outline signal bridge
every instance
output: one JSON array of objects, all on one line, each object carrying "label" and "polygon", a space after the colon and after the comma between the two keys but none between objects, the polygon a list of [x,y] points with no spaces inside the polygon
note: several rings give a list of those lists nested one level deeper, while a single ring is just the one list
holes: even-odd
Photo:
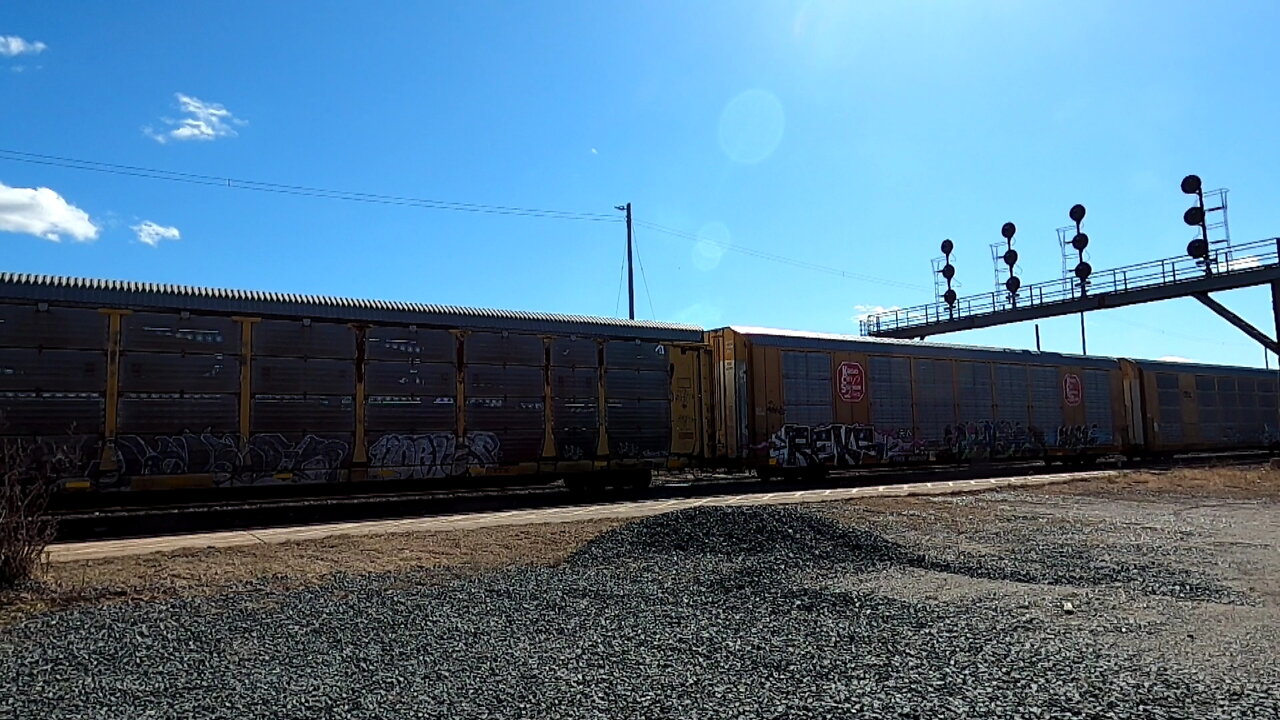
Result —
[{"label": "signal bridge", "polygon": [[[1088,292],[1082,294],[1078,283],[1070,279],[1061,279],[1023,286],[1016,307],[1008,293],[994,292],[957,298],[953,307],[941,302],[878,313],[861,321],[861,332],[867,336],[909,339],[1025,321],[1189,296],[1195,297],[1221,314],[1225,309],[1209,293],[1271,283],[1274,302],[1280,299],[1280,237],[1234,246],[1231,258],[1219,258],[1217,270],[1208,275],[1202,267],[1203,262],[1187,256],[1172,257],[1093,273],[1090,279]],[[1227,319],[1273,351],[1280,351],[1274,341],[1233,314]]]},{"label": "signal bridge", "polygon": [[[1002,258],[1009,267],[1005,290],[959,298],[951,287],[956,271],[950,260],[955,245],[948,239],[942,243],[945,265],[937,272],[946,280],[947,290],[938,302],[873,314],[859,322],[863,336],[908,339],[1080,313],[1084,353],[1084,312],[1192,296],[1272,352],[1280,356],[1280,344],[1211,297],[1213,292],[1270,284],[1276,333],[1280,338],[1280,237],[1232,246],[1229,239],[1210,240],[1210,228],[1226,229],[1226,190],[1204,192],[1199,176],[1189,174],[1181,182],[1182,193],[1196,196],[1196,202],[1183,215],[1184,222],[1200,232],[1187,246],[1186,255],[1150,261],[1095,273],[1083,256],[1090,238],[1081,230],[1086,211],[1083,205],[1073,205],[1069,214],[1076,231],[1069,245],[1080,254],[1074,276],[1025,286],[1013,273],[1019,256],[1012,246],[1016,229],[1013,223],[1005,223],[1001,230],[1007,249]],[[1220,205],[1206,208],[1205,195],[1217,196]],[[1208,213],[1220,213],[1218,221],[1210,222]],[[1068,262],[1064,243],[1064,269]]]}]

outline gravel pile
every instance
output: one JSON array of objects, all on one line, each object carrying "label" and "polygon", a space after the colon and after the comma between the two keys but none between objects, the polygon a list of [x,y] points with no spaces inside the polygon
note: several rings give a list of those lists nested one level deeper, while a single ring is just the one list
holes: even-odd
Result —
[{"label": "gravel pile", "polygon": [[641,519],[607,532],[572,555],[568,563],[579,566],[643,563],[667,563],[702,556],[718,558],[750,558],[767,561],[837,562],[867,566],[914,561],[917,556],[899,545],[873,532],[844,525],[830,518],[794,507],[780,506],[751,506],[747,507],[701,507],[680,510]]},{"label": "gravel pile", "polygon": [[[427,574],[338,577],[322,586],[282,593],[261,587],[214,597],[47,614],[0,633],[0,717],[99,718],[601,718],[859,717],[870,718],[1280,718],[1280,681],[1274,646],[1219,662],[1189,662],[1183,651],[1190,619],[1210,604],[1174,593],[1187,580],[1168,567],[1143,570],[1142,563],[1077,556],[1065,548],[1035,545],[1035,535],[1011,536],[1004,555],[949,554],[943,561],[866,531],[851,530],[809,512],[785,508],[705,508],[641,520],[599,537],[558,568],[519,568],[460,579]],[[904,592],[902,575],[942,573],[1016,583],[974,598],[944,601]],[[1074,612],[1064,610],[1062,585],[1071,585]]]}]

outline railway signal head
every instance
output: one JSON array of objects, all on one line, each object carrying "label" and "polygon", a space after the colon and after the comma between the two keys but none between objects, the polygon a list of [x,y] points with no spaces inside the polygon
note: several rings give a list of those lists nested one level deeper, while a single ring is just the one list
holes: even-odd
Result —
[{"label": "railway signal head", "polygon": [[942,276],[949,282],[954,279],[956,271],[953,265],[949,263],[944,265],[941,271]]},{"label": "railway signal head", "polygon": [[941,244],[941,252],[945,255],[949,256],[954,250],[954,246],[953,242],[949,239],[945,239]]},{"label": "railway signal head", "polygon": [[1020,288],[1021,283],[1019,278],[1015,276],[1011,276],[1006,280],[1005,285],[1006,289],[1012,294],[1016,294]]},{"label": "railway signal head", "polygon": [[1209,230],[1207,224],[1206,210],[1202,189],[1201,179],[1196,175],[1188,175],[1182,179],[1180,187],[1184,193],[1196,196],[1196,203],[1190,207],[1184,212],[1183,219],[1186,225],[1198,228],[1199,232],[1199,237],[1191,241],[1186,248],[1189,256],[1203,262],[1206,275],[1212,271],[1209,255]]},{"label": "railway signal head", "polygon": [[948,306],[953,306],[956,302],[957,298],[957,294],[954,289],[949,289],[944,293],[943,298]]},{"label": "railway signal head", "polygon": [[1014,223],[1010,222],[1006,222],[1001,229],[1002,236],[1007,240],[1011,240],[1016,232],[1016,227]]},{"label": "railway signal head", "polygon": [[1071,242],[1072,247],[1082,253],[1087,247],[1089,243],[1089,236],[1081,231],[1074,236]]},{"label": "railway signal head", "polygon": [[1069,217],[1075,224],[1080,225],[1086,214],[1086,208],[1081,204],[1074,204],[1069,212]]},{"label": "railway signal head", "polygon": [[1074,273],[1082,282],[1087,280],[1087,278],[1092,274],[1092,266],[1087,262],[1082,260],[1076,267]]},{"label": "railway signal head", "polygon": [[1009,266],[1011,271],[1018,260],[1018,252],[1013,249],[1008,249],[1003,255],[1004,262]]}]

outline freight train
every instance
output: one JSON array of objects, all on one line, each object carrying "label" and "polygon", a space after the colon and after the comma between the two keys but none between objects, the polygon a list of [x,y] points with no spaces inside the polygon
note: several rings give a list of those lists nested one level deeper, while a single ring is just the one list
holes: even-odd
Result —
[{"label": "freight train", "polygon": [[1274,447],[1278,441],[1277,375],[1263,370],[987,348],[741,327],[708,330],[681,324],[0,273],[0,476],[56,477],[64,489],[98,492],[378,481],[498,484],[562,480],[573,490],[606,483],[644,485],[656,469],[700,467],[734,468],[772,477],[869,466],[1035,459],[1076,462],[1117,454],[1130,456]]}]

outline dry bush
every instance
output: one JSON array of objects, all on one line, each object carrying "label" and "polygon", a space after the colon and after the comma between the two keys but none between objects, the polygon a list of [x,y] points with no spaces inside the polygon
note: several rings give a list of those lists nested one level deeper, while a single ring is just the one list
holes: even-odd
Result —
[{"label": "dry bush", "polygon": [[0,478],[0,589],[11,588],[30,580],[42,560],[45,549],[54,538],[56,527],[54,519],[48,515],[47,509],[55,484],[45,479],[28,480],[11,471]]},{"label": "dry bush", "polygon": [[[61,477],[80,468],[81,444],[75,441],[73,428],[68,442],[54,442],[52,447],[33,440],[21,438],[0,438],[0,589],[12,588],[30,581],[43,561],[45,549],[55,537],[56,523],[49,513],[48,507]],[[0,428],[4,427],[4,418],[0,415]]]}]

